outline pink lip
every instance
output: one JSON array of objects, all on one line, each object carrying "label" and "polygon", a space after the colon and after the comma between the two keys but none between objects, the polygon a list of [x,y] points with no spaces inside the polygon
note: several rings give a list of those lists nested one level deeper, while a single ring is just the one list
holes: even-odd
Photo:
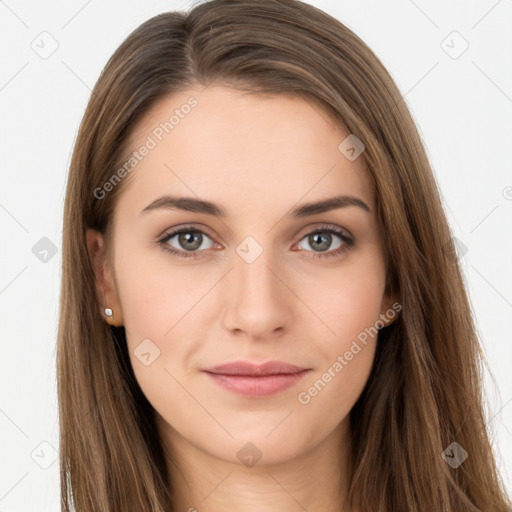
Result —
[{"label": "pink lip", "polygon": [[309,370],[308,368],[303,368],[280,361],[272,361],[262,364],[257,364],[241,361],[226,364],[203,370],[208,376],[214,380],[218,385],[236,393],[249,396],[268,396],[284,390],[290,387],[299,381]]}]

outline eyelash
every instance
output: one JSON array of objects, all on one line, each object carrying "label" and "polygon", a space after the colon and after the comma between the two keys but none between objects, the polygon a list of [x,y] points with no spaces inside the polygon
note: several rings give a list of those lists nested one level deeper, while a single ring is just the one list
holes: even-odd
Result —
[{"label": "eyelash", "polygon": [[[321,226],[305,234],[300,241],[312,234],[319,233],[329,233],[338,236],[344,243],[337,249],[327,252],[322,252],[306,251],[309,252],[314,252],[312,258],[326,258],[340,256],[355,245],[355,241],[343,233],[345,232],[338,227],[330,225]],[[181,228],[164,235],[165,236],[157,241],[164,251],[177,256],[187,258],[189,257],[196,258],[204,257],[197,254],[205,251],[197,251],[193,252],[189,251],[181,251],[169,246],[167,242],[175,236],[184,233],[192,232],[204,235],[211,239],[210,235],[202,230],[198,229],[193,226],[185,226]]]}]

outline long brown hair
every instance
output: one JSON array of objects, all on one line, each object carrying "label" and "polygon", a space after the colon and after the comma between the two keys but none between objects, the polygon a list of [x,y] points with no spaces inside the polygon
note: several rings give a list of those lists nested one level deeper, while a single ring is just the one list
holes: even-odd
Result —
[{"label": "long brown hair", "polygon": [[[365,144],[364,158],[375,186],[380,227],[385,246],[389,288],[399,292],[403,309],[397,321],[380,331],[374,364],[367,385],[350,413],[351,445],[350,505],[374,512],[503,512],[512,509],[496,467],[486,426],[482,388],[482,354],[464,284],[436,183],[418,131],[395,83],[374,53],[349,28],[320,10],[297,0],[214,0],[197,5],[187,13],[171,12],[152,17],[128,36],[107,63],[94,88],[76,140],[68,178],[64,213],[62,285],[57,349],[62,511],[88,512],[171,512],[173,501],[161,445],[152,416],[152,408],[136,382],[127,352],[124,328],[109,327],[99,313],[101,301],[96,292],[94,270],[88,254],[85,233],[91,227],[108,235],[114,206],[128,179],[122,180],[100,199],[95,192],[115,174],[129,150],[127,140],[138,120],[159,99],[198,84],[225,83],[253,92],[297,94],[316,102]],[[456,442],[468,455],[462,464],[452,468],[441,454]]]}]

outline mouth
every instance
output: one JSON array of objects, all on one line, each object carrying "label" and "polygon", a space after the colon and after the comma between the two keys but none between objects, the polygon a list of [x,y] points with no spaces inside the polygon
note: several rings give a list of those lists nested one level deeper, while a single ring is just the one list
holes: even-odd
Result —
[{"label": "mouth", "polygon": [[237,394],[255,397],[259,396],[261,397],[273,395],[283,391],[294,385],[306,375],[311,369],[301,367],[280,361],[272,361],[262,364],[256,364],[242,361],[238,361],[202,370],[212,381],[221,387]]}]

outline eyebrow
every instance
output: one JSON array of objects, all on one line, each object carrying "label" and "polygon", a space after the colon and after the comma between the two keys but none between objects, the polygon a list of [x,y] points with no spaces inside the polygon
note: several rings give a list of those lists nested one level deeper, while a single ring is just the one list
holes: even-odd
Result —
[{"label": "eyebrow", "polygon": [[[210,215],[220,218],[227,218],[227,212],[221,206],[209,201],[190,197],[182,197],[169,195],[165,195],[156,199],[142,210],[141,215],[158,209],[173,209]],[[326,212],[332,210],[352,206],[358,207],[369,213],[371,212],[370,207],[361,199],[353,196],[342,195],[322,200],[303,204],[295,208],[286,215],[289,217],[298,218],[302,218]]]}]

